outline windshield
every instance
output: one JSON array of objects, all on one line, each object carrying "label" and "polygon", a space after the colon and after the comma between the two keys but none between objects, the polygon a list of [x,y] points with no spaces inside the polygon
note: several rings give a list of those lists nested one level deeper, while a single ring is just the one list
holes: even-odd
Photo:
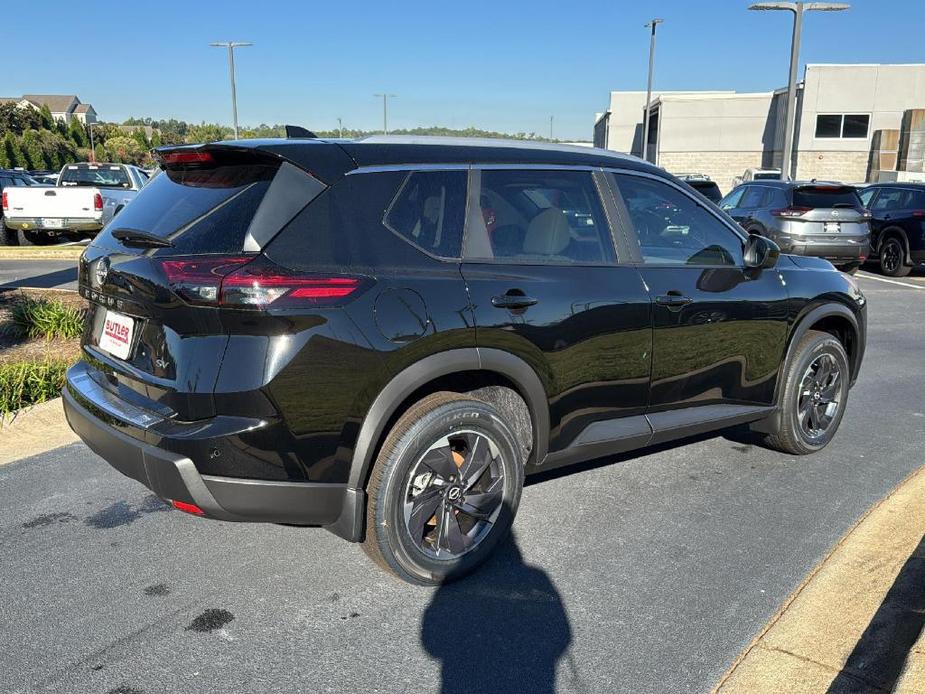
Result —
[{"label": "windshield", "polygon": [[813,186],[793,189],[793,203],[794,207],[823,208],[845,207],[859,208],[863,206],[855,189],[847,186]]},{"label": "windshield", "polygon": [[105,188],[131,188],[131,182],[126,170],[122,166],[112,165],[82,165],[78,166],[67,166],[60,174],[59,185],[63,187],[75,186]]}]

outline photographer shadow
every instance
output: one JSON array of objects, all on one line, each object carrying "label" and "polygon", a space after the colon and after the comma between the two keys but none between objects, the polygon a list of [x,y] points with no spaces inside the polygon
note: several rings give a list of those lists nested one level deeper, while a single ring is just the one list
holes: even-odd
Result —
[{"label": "photographer shadow", "polygon": [[[421,641],[426,651],[441,663],[441,694],[477,694],[483,692],[551,693],[555,691],[557,663],[566,653],[572,638],[568,616],[560,595],[548,575],[542,569],[525,564],[513,534],[497,548],[493,557],[473,576],[439,587],[424,614],[421,630]],[[576,676],[571,658],[572,675]]]}]

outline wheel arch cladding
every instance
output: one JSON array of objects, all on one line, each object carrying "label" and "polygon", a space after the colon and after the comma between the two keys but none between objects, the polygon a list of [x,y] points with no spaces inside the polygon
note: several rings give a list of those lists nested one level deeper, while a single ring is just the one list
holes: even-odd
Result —
[{"label": "wheel arch cladding", "polygon": [[[510,353],[492,349],[465,348],[436,353],[416,362],[393,377],[374,400],[362,423],[353,454],[347,488],[365,489],[378,448],[394,422],[410,405],[432,392],[447,390],[469,393],[492,404],[511,418],[512,425],[518,435],[529,425],[532,444],[532,459],[539,462],[546,455],[549,433],[549,413],[547,396],[538,376],[527,363]],[[530,419],[529,424],[524,423],[524,407]],[[514,391],[515,395],[503,393],[505,389]]]},{"label": "wheel arch cladding", "polygon": [[851,373],[851,384],[856,379],[861,356],[860,331],[857,318],[849,308],[839,303],[828,303],[813,309],[799,319],[790,336],[786,357],[781,366],[782,370],[789,363],[797,344],[809,330],[815,330],[832,334],[843,346],[848,356]]}]

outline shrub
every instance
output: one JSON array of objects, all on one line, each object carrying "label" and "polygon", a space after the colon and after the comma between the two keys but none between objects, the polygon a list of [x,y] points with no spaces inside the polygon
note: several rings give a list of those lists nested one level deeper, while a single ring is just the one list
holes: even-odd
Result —
[{"label": "shrub", "polygon": [[48,339],[58,337],[68,339],[80,337],[83,331],[84,319],[84,311],[67,305],[58,300],[38,299],[24,297],[13,305],[11,310],[12,330],[15,334],[32,339],[42,337]]},{"label": "shrub", "polygon": [[45,362],[34,361],[18,362],[0,365],[0,418],[15,410],[57,397],[65,383],[66,372],[71,363],[64,360],[50,360]]}]

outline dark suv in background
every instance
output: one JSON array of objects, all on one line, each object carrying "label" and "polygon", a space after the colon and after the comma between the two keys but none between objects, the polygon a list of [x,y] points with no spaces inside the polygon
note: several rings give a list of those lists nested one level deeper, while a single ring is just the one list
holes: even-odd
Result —
[{"label": "dark suv in background", "polygon": [[825,258],[844,271],[852,273],[868,258],[870,243],[870,213],[865,209],[856,189],[839,183],[761,180],[742,184],[727,195],[719,204],[728,213],[749,233],[765,236],[775,241],[783,252]]},{"label": "dark suv in background", "polygon": [[925,263],[925,183],[885,183],[868,186],[860,192],[860,198],[871,213],[871,258],[877,258],[882,274],[894,277],[904,277],[916,266]]},{"label": "dark suv in background", "polygon": [[410,582],[435,583],[459,576],[479,565],[505,535],[517,510],[525,475],[746,422],[782,451],[806,455],[828,444],[839,425],[865,349],[865,299],[851,280],[817,259],[781,256],[772,240],[745,234],[719,209],[657,167],[612,152],[501,141],[373,137],[354,141],[308,139],[243,141],[159,150],[162,171],[88,247],[79,262],[79,288],[90,305],[81,361],[69,371],[63,397],[69,424],[94,451],[180,510],[216,519],[322,526],[364,548],[381,566]]}]

